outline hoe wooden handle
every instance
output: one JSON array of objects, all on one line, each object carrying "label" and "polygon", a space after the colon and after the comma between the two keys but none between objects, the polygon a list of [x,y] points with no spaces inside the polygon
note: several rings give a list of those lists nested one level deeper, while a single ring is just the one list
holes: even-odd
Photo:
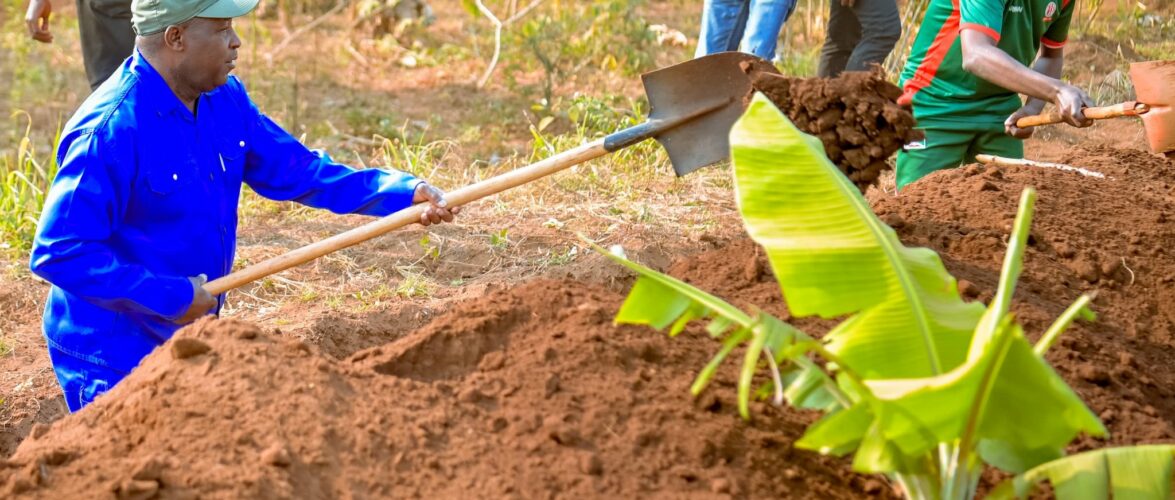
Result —
[{"label": "hoe wooden handle", "polygon": [[[1128,101],[1117,105],[1100,107],[1088,107],[1081,110],[1086,118],[1096,120],[1128,116],[1140,115],[1150,110],[1148,105],[1134,101]],[[1031,116],[1023,117],[1017,120],[1016,127],[1025,128],[1065,122],[1062,116],[1057,110],[1052,112]]]},{"label": "hoe wooden handle", "polygon": [[[247,267],[205,284],[204,288],[212,295],[217,295],[341,249],[346,248],[420,221],[421,214],[427,207],[427,203],[421,203],[323,240],[307,245],[284,254]],[[444,197],[450,206],[462,206],[480,199],[532,181],[608,153],[603,138],[538,162],[448,193]]]}]

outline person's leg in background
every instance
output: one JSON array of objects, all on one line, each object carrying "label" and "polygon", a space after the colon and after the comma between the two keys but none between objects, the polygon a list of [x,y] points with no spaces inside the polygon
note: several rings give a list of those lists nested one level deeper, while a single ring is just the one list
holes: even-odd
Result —
[{"label": "person's leg in background", "polygon": [[131,0],[76,0],[79,27],[84,64],[91,89],[95,89],[111,75],[125,59],[133,54],[135,37],[131,21]]},{"label": "person's leg in background", "polygon": [[699,57],[720,52],[737,50],[743,37],[749,13],[749,0],[705,0],[703,6],[703,13],[698,44],[695,57]]},{"label": "person's leg in background", "polygon": [[846,66],[861,38],[861,26],[853,9],[842,4],[842,0],[828,0],[830,5],[826,36],[819,61],[817,75],[824,78],[835,77],[845,70]]},{"label": "person's leg in background", "polygon": [[794,10],[796,0],[751,0],[746,30],[743,40],[743,44],[746,51],[766,60],[771,61],[775,59],[777,51],[777,44],[782,27]]},{"label": "person's leg in background", "polygon": [[844,67],[844,71],[871,71],[873,64],[882,65],[900,38],[902,29],[900,16],[896,0],[855,0],[853,12],[860,27],[860,39]]},{"label": "person's leg in background", "polygon": [[911,183],[935,171],[945,169],[958,167],[962,164],[977,134],[971,131],[946,129],[929,126],[918,127],[925,133],[925,139],[905,145],[898,153],[896,171],[896,185],[899,190]]}]

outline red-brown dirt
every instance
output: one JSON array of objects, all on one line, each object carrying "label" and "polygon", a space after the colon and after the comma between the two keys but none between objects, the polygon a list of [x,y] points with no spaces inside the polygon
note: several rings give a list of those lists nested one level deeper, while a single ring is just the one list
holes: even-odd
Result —
[{"label": "red-brown dirt", "polygon": [[820,139],[830,160],[864,192],[869,186],[877,184],[882,172],[892,169],[887,161],[902,145],[921,137],[909,110],[898,105],[895,100],[902,94],[900,88],[885,79],[881,72],[846,72],[836,78],[805,78],[787,77],[767,72],[753,72],[753,88],[763,93],[802,130]]},{"label": "red-brown dirt", "polygon": [[791,450],[790,445],[811,417],[758,405],[756,421],[744,424],[733,413],[733,381],[724,377],[700,400],[692,401],[687,390],[696,369],[704,364],[715,345],[700,334],[673,341],[643,328],[612,326],[610,319],[623,296],[603,288],[566,281],[537,281],[467,303],[401,340],[335,362],[303,342],[231,320],[201,322],[182,331],[119,386],[84,411],[47,428],[38,427],[11,459],[3,476],[7,493],[57,498],[101,494],[127,498],[160,493],[166,497],[280,496],[323,497],[444,496],[517,497],[662,495],[672,497],[765,497],[854,498],[862,491],[886,494],[882,481],[848,473],[844,462]]},{"label": "red-brown dirt", "polygon": [[[696,401],[687,394],[692,378],[718,346],[695,328],[674,340],[645,328],[612,326],[611,318],[624,296],[617,288],[568,280],[541,280],[506,289],[486,288],[402,339],[396,332],[420,319],[388,315],[350,318],[318,332],[264,332],[242,321],[204,321],[183,331],[114,390],[83,411],[48,426],[37,426],[0,472],[0,492],[47,498],[102,495],[122,497],[357,496],[416,496],[763,497],[850,498],[893,495],[882,480],[850,473],[846,462],[792,449],[791,444],[816,415],[756,403],[754,422],[743,422],[735,415],[733,375],[729,369]],[[1175,441],[1175,294],[1174,229],[1175,164],[1145,152],[1104,147],[1078,147],[1052,159],[1103,173],[1104,180],[1053,169],[972,166],[933,174],[892,196],[871,190],[871,206],[908,243],[938,250],[967,298],[987,301],[993,292],[1020,191],[1028,184],[1040,191],[1036,214],[1014,310],[1034,339],[1081,292],[1096,291],[1097,322],[1075,324],[1047,357],[1109,427],[1108,440],[1080,439],[1073,451],[1111,445]],[[677,260],[667,271],[744,307],[757,305],[817,335],[832,322],[790,318],[761,251],[746,239],[713,242],[714,250]],[[346,339],[347,329],[383,343]]]}]

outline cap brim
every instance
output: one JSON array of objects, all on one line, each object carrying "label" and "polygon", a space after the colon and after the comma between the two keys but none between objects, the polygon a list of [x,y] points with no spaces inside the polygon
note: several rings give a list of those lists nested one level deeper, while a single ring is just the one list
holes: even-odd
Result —
[{"label": "cap brim", "polygon": [[218,0],[195,16],[197,17],[210,18],[234,18],[246,15],[254,9],[258,5],[260,0]]}]

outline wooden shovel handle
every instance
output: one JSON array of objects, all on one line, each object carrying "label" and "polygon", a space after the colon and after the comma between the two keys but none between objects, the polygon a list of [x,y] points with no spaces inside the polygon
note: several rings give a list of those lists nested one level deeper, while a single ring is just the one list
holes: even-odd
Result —
[{"label": "wooden shovel handle", "polygon": [[[1150,110],[1148,105],[1134,101],[1128,101],[1117,105],[1100,107],[1087,107],[1082,110],[1083,115],[1087,118],[1096,120],[1128,116],[1140,115]],[[1016,123],[1016,127],[1025,128],[1065,122],[1062,116],[1057,110],[1047,113],[1019,118]]]},{"label": "wooden shovel handle", "polygon": [[[538,179],[648,139],[705,115],[738,103],[732,98],[718,100],[709,104],[696,106],[689,112],[670,117],[654,118],[538,162],[448,193],[444,197],[450,206],[462,206],[477,200]],[[262,278],[419,221],[422,213],[427,209],[427,204],[417,204],[361,226],[245,268],[205,284],[204,289],[215,296]]]},{"label": "wooden shovel handle", "polygon": [[[427,203],[421,203],[331,237],[247,267],[205,284],[204,288],[211,294],[215,296],[273,274],[420,221],[421,214],[427,209]],[[541,161],[445,194],[445,199],[450,206],[462,206],[477,200],[532,181],[603,155],[609,152],[605,147],[603,138]]]}]

